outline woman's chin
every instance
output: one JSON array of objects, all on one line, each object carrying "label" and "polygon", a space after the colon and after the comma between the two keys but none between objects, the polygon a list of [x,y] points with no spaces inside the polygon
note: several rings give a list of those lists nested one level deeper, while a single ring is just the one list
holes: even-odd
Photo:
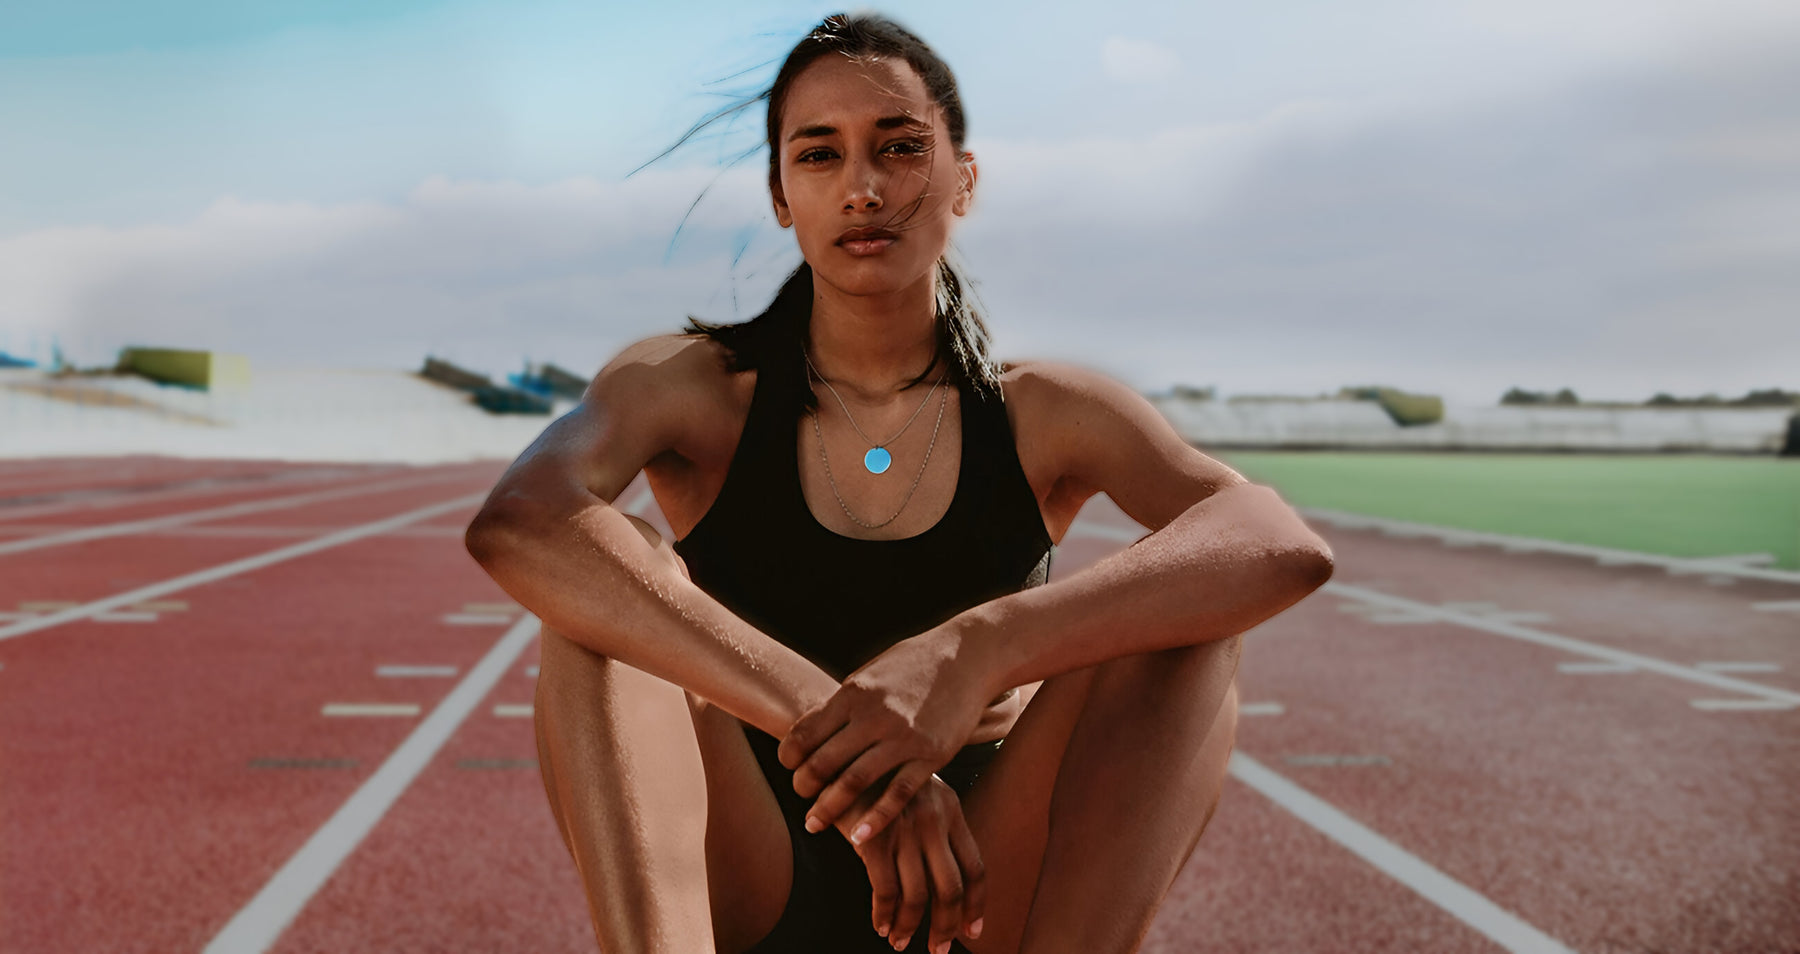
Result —
[{"label": "woman's chin", "polygon": [[896,260],[884,260],[883,256],[858,257],[849,262],[830,262],[823,267],[813,262],[814,275],[843,293],[858,296],[879,296],[902,292],[931,277],[936,262],[928,262],[921,265],[914,263],[902,263]]}]

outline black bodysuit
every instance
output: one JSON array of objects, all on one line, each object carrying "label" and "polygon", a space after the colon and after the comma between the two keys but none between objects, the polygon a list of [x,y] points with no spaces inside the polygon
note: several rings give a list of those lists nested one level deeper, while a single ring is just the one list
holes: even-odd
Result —
[{"label": "black bodysuit", "polygon": [[[843,536],[820,525],[805,503],[799,478],[796,409],[781,408],[766,370],[759,373],[751,407],[724,485],[704,518],[675,546],[695,583],[739,616],[841,679],[901,639],[916,635],[972,606],[1046,581],[1052,547],[1033,492],[1020,465],[1004,406],[999,399],[983,401],[966,388],[962,393],[962,457],[953,502],[938,523],[919,535],[895,540],[864,540]],[[872,890],[863,861],[835,827],[813,835],[803,828],[810,802],[793,792],[792,775],[774,756],[779,740],[747,724],[743,729],[783,813],[793,848],[794,878],[788,903],[773,931],[752,948],[752,954],[892,952],[871,925]],[[937,774],[961,796],[966,794],[1002,744],[997,740],[965,747]],[[908,948],[923,951],[931,924],[928,910]]]}]

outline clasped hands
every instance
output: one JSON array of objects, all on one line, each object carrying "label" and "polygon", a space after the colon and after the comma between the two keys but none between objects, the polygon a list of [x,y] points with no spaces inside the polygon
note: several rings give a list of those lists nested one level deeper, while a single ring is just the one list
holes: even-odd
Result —
[{"label": "clasped hands", "polygon": [[872,918],[876,931],[901,946],[919,926],[927,896],[934,898],[929,950],[944,951],[959,930],[971,938],[979,936],[985,896],[985,870],[955,792],[934,774],[957,753],[978,724],[992,692],[979,668],[959,656],[962,644],[952,632],[941,628],[901,641],[851,674],[832,697],[797,720],[776,752],[783,765],[795,770],[793,786],[802,797],[817,798],[806,819],[809,832],[835,826],[851,842],[867,867],[874,892]]}]

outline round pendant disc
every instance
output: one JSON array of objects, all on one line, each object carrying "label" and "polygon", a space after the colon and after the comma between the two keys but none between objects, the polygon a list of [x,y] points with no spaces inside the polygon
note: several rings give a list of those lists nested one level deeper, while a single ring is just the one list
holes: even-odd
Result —
[{"label": "round pendant disc", "polygon": [[869,450],[865,455],[864,459],[865,469],[874,474],[880,474],[885,472],[891,464],[891,455],[885,448],[877,446]]}]

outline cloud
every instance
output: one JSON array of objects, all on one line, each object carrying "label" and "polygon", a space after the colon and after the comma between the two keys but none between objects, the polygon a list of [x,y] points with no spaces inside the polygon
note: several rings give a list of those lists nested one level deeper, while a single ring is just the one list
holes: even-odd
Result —
[{"label": "cloud", "polygon": [[1173,50],[1152,42],[1113,36],[1104,41],[1101,50],[1102,67],[1107,76],[1115,80],[1128,83],[1146,83],[1167,80],[1179,74],[1181,70],[1180,58]]},{"label": "cloud", "polygon": [[[1241,122],[1188,125],[1121,138],[971,141],[983,166],[975,213],[958,235],[1003,357],[1055,356],[1097,366],[1147,390],[1178,382],[1218,385],[1223,392],[1327,392],[1349,383],[1386,383],[1488,404],[1508,387],[1573,387],[1585,397],[1645,398],[1655,391],[1740,393],[1750,387],[1799,386],[1800,176],[1790,145],[1800,139],[1800,57],[1790,42],[1780,55],[1726,56],[1682,67],[1601,72],[1511,98],[1410,105],[1301,99]],[[764,187],[752,163],[722,175],[668,254],[676,224],[716,172],[664,169],[617,184],[581,178],[535,185],[431,178],[392,203],[284,204],[221,199],[185,223],[124,229],[46,229],[0,240],[0,325],[53,331],[101,361],[121,344],[148,342],[243,351],[264,362],[415,366],[426,351],[498,372],[529,356],[588,372],[633,338],[677,329],[687,312],[721,320],[754,314],[796,257],[790,237],[769,225]]]}]

